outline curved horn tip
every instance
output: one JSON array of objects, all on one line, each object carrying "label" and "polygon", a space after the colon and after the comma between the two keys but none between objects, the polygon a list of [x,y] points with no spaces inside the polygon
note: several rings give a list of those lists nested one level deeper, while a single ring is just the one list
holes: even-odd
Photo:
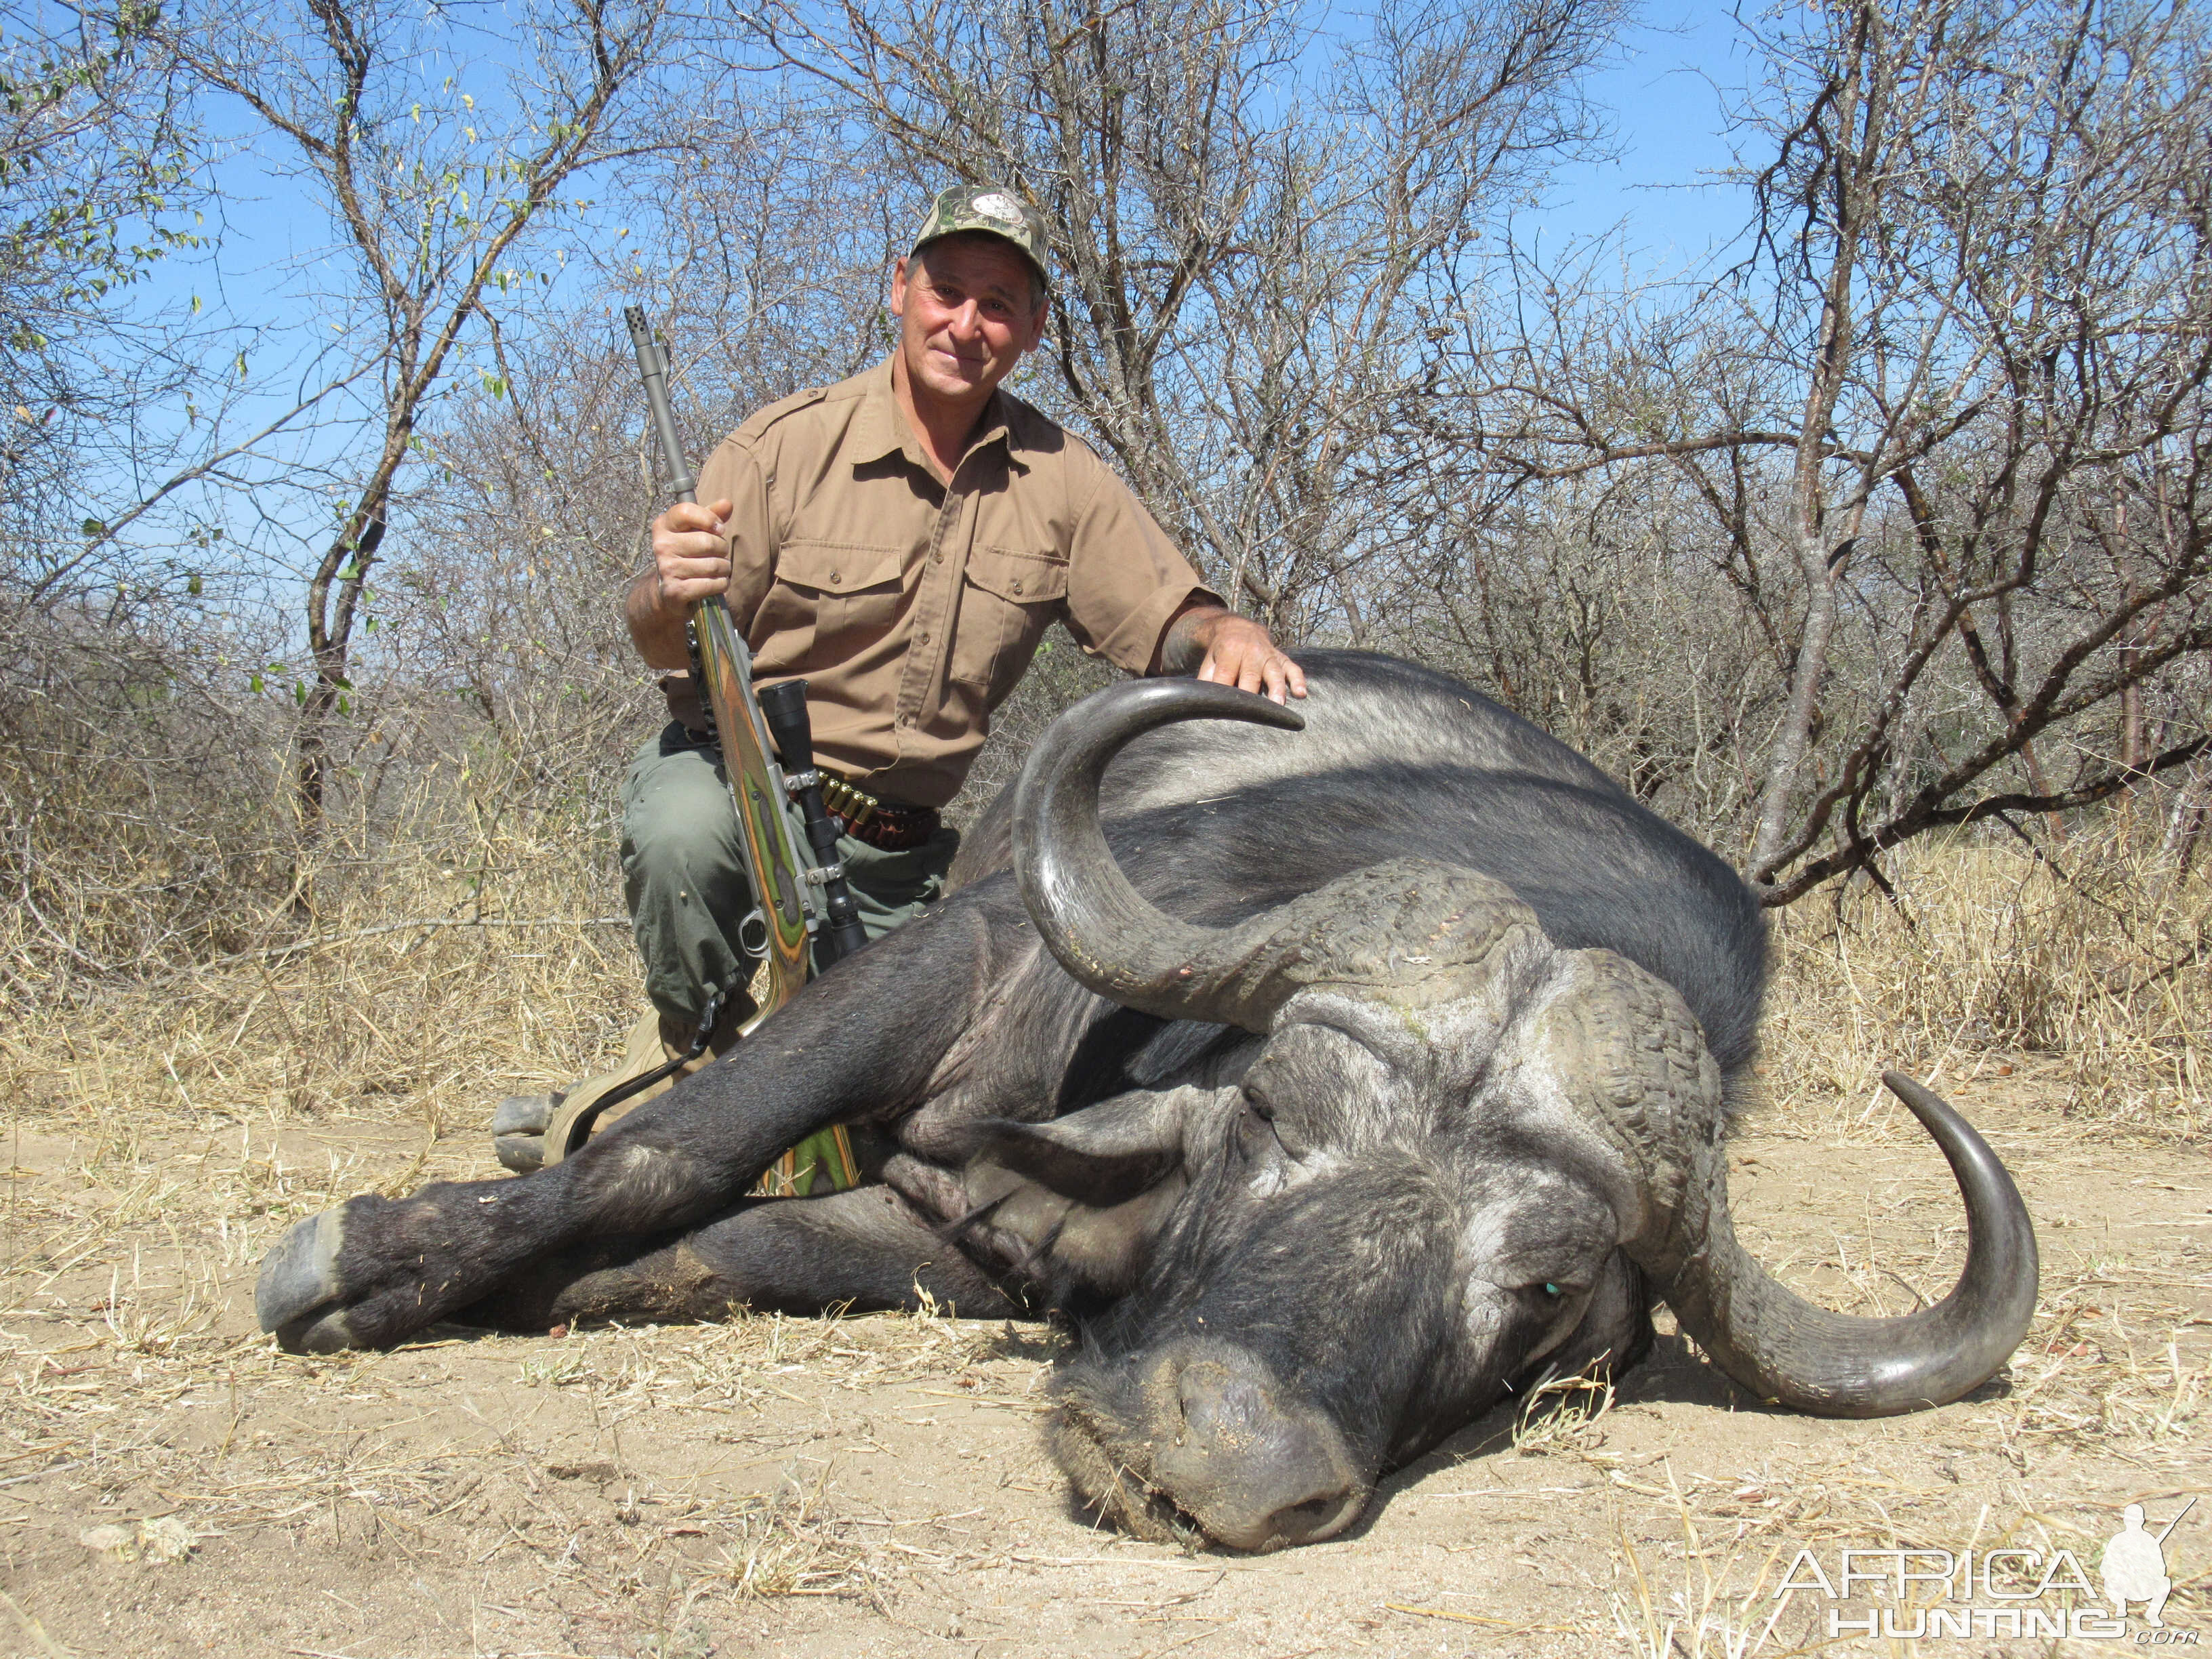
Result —
[{"label": "curved horn tip", "polygon": [[1303,730],[1306,722],[1301,713],[1266,696],[1216,682],[1175,678],[1154,679],[1142,684],[1174,689],[1163,694],[1188,707],[1192,702],[1215,706],[1190,708],[1188,717],[1231,719],[1292,731]]},{"label": "curved horn tip", "polygon": [[1239,690],[1238,696],[1256,700],[1259,707],[1243,718],[1287,731],[1303,731],[1306,724],[1304,714],[1261,694]]},{"label": "curved horn tip", "polygon": [[1825,1415],[1861,1418],[1886,1416],[1958,1400],[2000,1370],[2030,1329],[2039,1294],[2039,1257],[2032,1218],[2003,1162],[1966,1120],[1936,1092],[1899,1072],[1889,1071],[1882,1081],[1913,1114],[1947,1158],[1967,1210],[1967,1249],[1957,1281],[1942,1303],[1886,1320],[1830,1313],[1781,1286],[1735,1244],[1723,1211],[1709,1223],[1719,1238],[1701,1247],[1705,1267],[1669,1280],[1664,1291],[1684,1328],[1741,1386],[1762,1397]]},{"label": "curved horn tip", "polygon": [[1881,1073],[1881,1082],[1941,1143],[1948,1146],[1954,1140],[1962,1139],[1987,1153],[1987,1145],[1958,1110],[1930,1088],[1893,1067]]},{"label": "curved horn tip", "polygon": [[2039,1291],[2039,1250],[2033,1220],[2016,1183],[2001,1158],[1966,1119],[1933,1090],[1893,1068],[1881,1073],[1883,1085],[1911,1110],[1942,1151],[1966,1200],[1969,1214],[1968,1262],[1954,1297],[1965,1294],[1979,1307],[2004,1310],[1995,1322],[2011,1330],[2012,1340],[2004,1345],[2006,1355],[2027,1335]]},{"label": "curved horn tip", "polygon": [[1930,1113],[1950,1118],[1959,1117],[1954,1109],[1931,1089],[1900,1070],[1890,1068],[1881,1073],[1881,1082],[1895,1096],[1924,1121]]}]

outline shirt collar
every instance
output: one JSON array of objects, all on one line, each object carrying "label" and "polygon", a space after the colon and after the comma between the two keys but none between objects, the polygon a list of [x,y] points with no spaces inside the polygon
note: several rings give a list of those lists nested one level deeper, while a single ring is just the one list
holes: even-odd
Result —
[{"label": "shirt collar", "polygon": [[856,465],[875,461],[894,453],[902,452],[917,465],[922,464],[919,447],[899,411],[891,378],[891,360],[887,358],[866,377],[863,398],[854,426],[850,454]]},{"label": "shirt collar", "polygon": [[[878,460],[894,453],[902,454],[911,465],[934,477],[934,471],[899,407],[891,378],[891,359],[888,357],[867,378],[865,394],[854,423],[851,454],[855,466]],[[1011,453],[1011,413],[1002,388],[994,391],[967,450],[969,454],[994,442],[1007,441]]]}]

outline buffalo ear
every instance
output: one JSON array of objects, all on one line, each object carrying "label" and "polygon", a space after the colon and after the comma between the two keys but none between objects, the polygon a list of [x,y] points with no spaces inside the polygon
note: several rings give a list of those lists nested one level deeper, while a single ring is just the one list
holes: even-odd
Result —
[{"label": "buffalo ear", "polygon": [[997,1167],[1092,1209],[1116,1206],[1157,1186],[1182,1164],[1184,1120],[1191,1096],[1212,1091],[1178,1089],[1164,1091],[1133,1091],[1041,1125],[994,1119],[979,1127],[975,1161]]},{"label": "buffalo ear", "polygon": [[1051,1283],[1060,1296],[1069,1285],[1080,1285],[1107,1296],[1123,1296],[1134,1287],[1149,1261],[1152,1247],[1172,1215],[1187,1184],[1180,1168],[1125,1202],[1098,1208],[1056,1194],[994,1165],[971,1165],[967,1188],[993,1233],[1018,1243],[1025,1270]]},{"label": "buffalo ear", "polygon": [[1162,1092],[1134,1091],[1042,1125],[993,1120],[980,1127],[976,1149],[963,1181],[976,1221],[1018,1245],[1031,1271],[1058,1285],[1079,1284],[1111,1297],[1133,1289],[1149,1259],[1152,1244],[1171,1217],[1188,1182],[1182,1169],[1182,1138],[1193,1103],[1212,1099],[1212,1091],[1184,1088]]}]

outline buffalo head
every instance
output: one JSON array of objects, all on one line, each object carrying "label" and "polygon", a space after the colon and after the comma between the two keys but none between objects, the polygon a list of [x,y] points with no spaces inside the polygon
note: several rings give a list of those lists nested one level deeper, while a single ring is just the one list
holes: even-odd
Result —
[{"label": "buffalo head", "polygon": [[969,1176],[970,1199],[1060,1273],[1112,1297],[1056,1382],[1054,1451],[1085,1498],[1141,1535],[1200,1532],[1224,1545],[1258,1551],[1333,1536],[1358,1517],[1381,1471],[1408,1459],[1543,1372],[1632,1359],[1656,1293],[1718,1365],[1758,1397],[1822,1413],[1872,1417],[1952,1401],[1994,1373],[2026,1332],[2036,1294],[2036,1246],[2024,1205],[1995,1154],[1945,1103],[1904,1078],[1889,1080],[1948,1158],[1966,1200],[1971,1244],[1959,1284],[1939,1304],[1897,1320],[1841,1316],[1798,1298],[1753,1261],[1733,1237],[1725,1184],[1723,1078],[1676,989],[1610,951],[1557,949],[1510,889],[1465,866],[1414,859],[1375,865],[1231,928],[1200,928],[1158,912],[1117,868],[1098,820],[1098,782],[1109,760],[1136,735],[1175,720],[1211,716],[1297,727],[1297,714],[1224,687],[1163,679],[1127,685],[1078,706],[1032,757],[1015,801],[1015,865],[1024,902],[1048,947],[1073,977],[1126,1008],[1240,1028],[1265,1040],[1233,1079],[1124,1095],[1043,1125],[995,1124]]}]

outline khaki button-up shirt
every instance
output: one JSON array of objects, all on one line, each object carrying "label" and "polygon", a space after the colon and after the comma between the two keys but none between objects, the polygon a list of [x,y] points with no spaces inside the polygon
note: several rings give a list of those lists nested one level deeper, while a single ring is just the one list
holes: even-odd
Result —
[{"label": "khaki button-up shirt", "polygon": [[[1049,624],[1062,621],[1082,647],[1133,672],[1147,669],[1168,623],[1187,600],[1219,603],[1131,493],[1083,442],[1002,389],[949,480],[939,477],[896,405],[888,362],[839,385],[793,396],[758,412],[719,447],[701,471],[698,499],[732,501],[731,612],[752,649],[757,684],[805,678],[817,759],[860,787],[897,805],[939,807],[954,797],[989,731],[989,714],[1012,691]],[[672,711],[689,726],[703,725],[687,675],[664,678]]]}]

